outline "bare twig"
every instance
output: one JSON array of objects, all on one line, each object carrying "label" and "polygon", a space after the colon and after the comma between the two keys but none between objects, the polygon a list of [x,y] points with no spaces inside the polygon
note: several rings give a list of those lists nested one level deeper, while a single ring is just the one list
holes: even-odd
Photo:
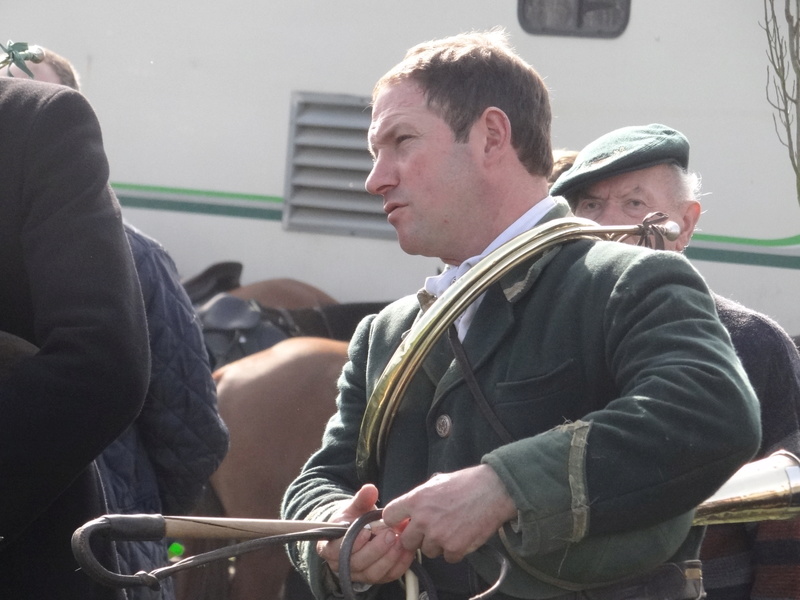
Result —
[{"label": "bare twig", "polygon": [[784,0],[783,16],[785,23],[785,35],[775,9],[775,0],[764,0],[764,22],[762,26],[767,38],[767,54],[768,60],[766,94],[768,103],[774,108],[773,123],[778,139],[787,149],[791,165],[795,174],[797,199],[800,204],[800,159],[797,154],[800,149],[800,121],[798,121],[798,109],[800,105],[800,95],[798,91],[798,79],[800,79],[800,19],[800,0]]}]

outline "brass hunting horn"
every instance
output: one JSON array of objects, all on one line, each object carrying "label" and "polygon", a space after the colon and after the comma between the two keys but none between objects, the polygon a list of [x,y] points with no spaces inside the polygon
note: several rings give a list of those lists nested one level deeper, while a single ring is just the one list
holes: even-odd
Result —
[{"label": "brass hunting horn", "polygon": [[694,525],[704,525],[790,519],[800,516],[800,458],[786,451],[779,450],[768,457],[748,464],[739,469],[718,491],[699,506],[695,512]]},{"label": "brass hunting horn", "polygon": [[675,240],[680,233],[679,226],[662,213],[650,213],[641,224],[622,226],[601,226],[590,220],[575,217],[552,220],[523,233],[501,246],[481,260],[439,297],[413,326],[391,358],[378,381],[368,402],[362,422],[358,444],[356,462],[361,480],[375,481],[378,467],[382,461],[389,429],[408,384],[437,340],[458,317],[490,286],[512,268],[526,261],[543,256],[547,251],[562,243],[582,238],[620,241],[633,236],[639,236],[639,244],[662,249],[664,239]]}]

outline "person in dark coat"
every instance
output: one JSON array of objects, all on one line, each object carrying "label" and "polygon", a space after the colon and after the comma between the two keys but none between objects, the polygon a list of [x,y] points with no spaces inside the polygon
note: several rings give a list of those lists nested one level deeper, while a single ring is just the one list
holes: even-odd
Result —
[{"label": "person in dark coat", "polygon": [[[178,515],[186,514],[194,507],[210,477],[225,456],[228,446],[228,432],[217,411],[216,392],[200,324],[171,257],[162,245],[128,223],[124,223],[125,232],[131,249],[145,304],[152,364],[147,395],[141,412],[134,423],[102,453],[97,462],[107,497],[108,512],[124,514],[144,513]],[[168,563],[167,540],[116,543],[120,572],[127,574],[156,569]],[[79,92],[79,77],[72,64],[64,57],[44,47],[44,58],[39,62],[27,66],[37,80],[67,86]],[[172,579],[165,579],[158,592],[142,586],[126,589],[128,598],[139,600],[168,600],[175,596]],[[19,69],[11,67],[10,74],[17,77],[25,77]]]},{"label": "person in dark coat", "polygon": [[82,600],[120,597],[116,590],[98,585],[78,569],[70,545],[72,531],[107,511],[94,459],[134,421],[142,405],[149,380],[150,357],[145,312],[138,279],[123,228],[119,205],[108,183],[109,172],[98,121],[86,98],[69,88],[20,79],[0,77],[0,329],[30,342],[39,351],[15,363],[0,385],[0,598],[26,599],[52,598]]},{"label": "person in dark coat", "polygon": [[[666,243],[666,249],[681,252],[689,243],[701,213],[699,177],[688,170],[690,141],[680,132],[662,124],[622,127],[598,138],[573,157],[574,163],[553,185],[550,192],[565,196],[576,215],[607,225],[638,224],[651,212],[664,212],[681,225],[682,233],[676,240]],[[709,600],[800,599],[800,522],[795,520],[709,526],[701,550],[705,586]],[[776,321],[733,300],[714,294],[713,298],[721,321],[731,336],[733,344],[759,400],[762,426],[762,443],[756,458],[763,458],[778,450],[786,450],[800,457],[800,354],[788,334]],[[646,147],[648,151],[632,154],[624,149]]]},{"label": "person in dark coat", "polygon": [[[407,351],[431,312],[466,283],[491,253],[519,235],[571,214],[566,201],[549,196],[547,179],[552,169],[549,98],[543,80],[511,49],[502,31],[464,34],[417,45],[375,85],[368,143],[374,160],[366,190],[379,197],[404,252],[442,258],[449,268],[425,282],[425,290],[397,301],[361,323],[350,344],[349,359],[340,378],[336,413],[328,423],[321,445],[285,493],[283,517],[347,523],[381,505],[383,519],[358,535],[349,555],[349,575],[363,598],[394,599],[406,595],[398,581],[419,553],[440,599],[463,600],[487,589],[501,571],[492,549],[508,558],[510,569],[495,598],[652,598],[685,600],[703,597],[698,554],[703,529],[692,527],[694,509],[754,455],[761,440],[757,401],[703,279],[682,255],[613,242],[579,238],[556,244],[504,271],[454,322],[412,375],[400,400],[373,429],[368,415],[380,414],[382,373],[399,348]],[[318,599],[336,597],[345,582],[339,579],[341,540],[291,543],[290,556]]]}]

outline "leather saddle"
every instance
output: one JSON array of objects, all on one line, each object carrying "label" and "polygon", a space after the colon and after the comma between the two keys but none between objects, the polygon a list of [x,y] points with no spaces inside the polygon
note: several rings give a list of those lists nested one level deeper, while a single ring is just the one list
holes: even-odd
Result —
[{"label": "leather saddle", "polygon": [[369,314],[376,313],[386,306],[389,302],[369,302],[326,305],[313,308],[288,310],[284,308],[264,307],[255,300],[242,299],[221,291],[196,309],[202,328],[212,367],[214,369],[269,347],[287,338],[297,336],[313,336],[345,341],[349,341],[362,318]]},{"label": "leather saddle", "polygon": [[269,347],[282,340],[290,337],[290,333],[273,322],[256,301],[241,299],[224,292],[217,294],[198,308],[196,312],[203,329],[203,333],[212,368],[214,369]]}]

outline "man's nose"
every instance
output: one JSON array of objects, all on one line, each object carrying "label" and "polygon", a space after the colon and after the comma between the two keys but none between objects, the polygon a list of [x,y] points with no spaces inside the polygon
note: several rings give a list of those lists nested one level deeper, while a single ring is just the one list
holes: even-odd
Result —
[{"label": "man's nose", "polygon": [[365,187],[368,193],[375,195],[383,195],[387,189],[395,185],[388,161],[380,158],[375,158],[372,168],[366,180]]}]

